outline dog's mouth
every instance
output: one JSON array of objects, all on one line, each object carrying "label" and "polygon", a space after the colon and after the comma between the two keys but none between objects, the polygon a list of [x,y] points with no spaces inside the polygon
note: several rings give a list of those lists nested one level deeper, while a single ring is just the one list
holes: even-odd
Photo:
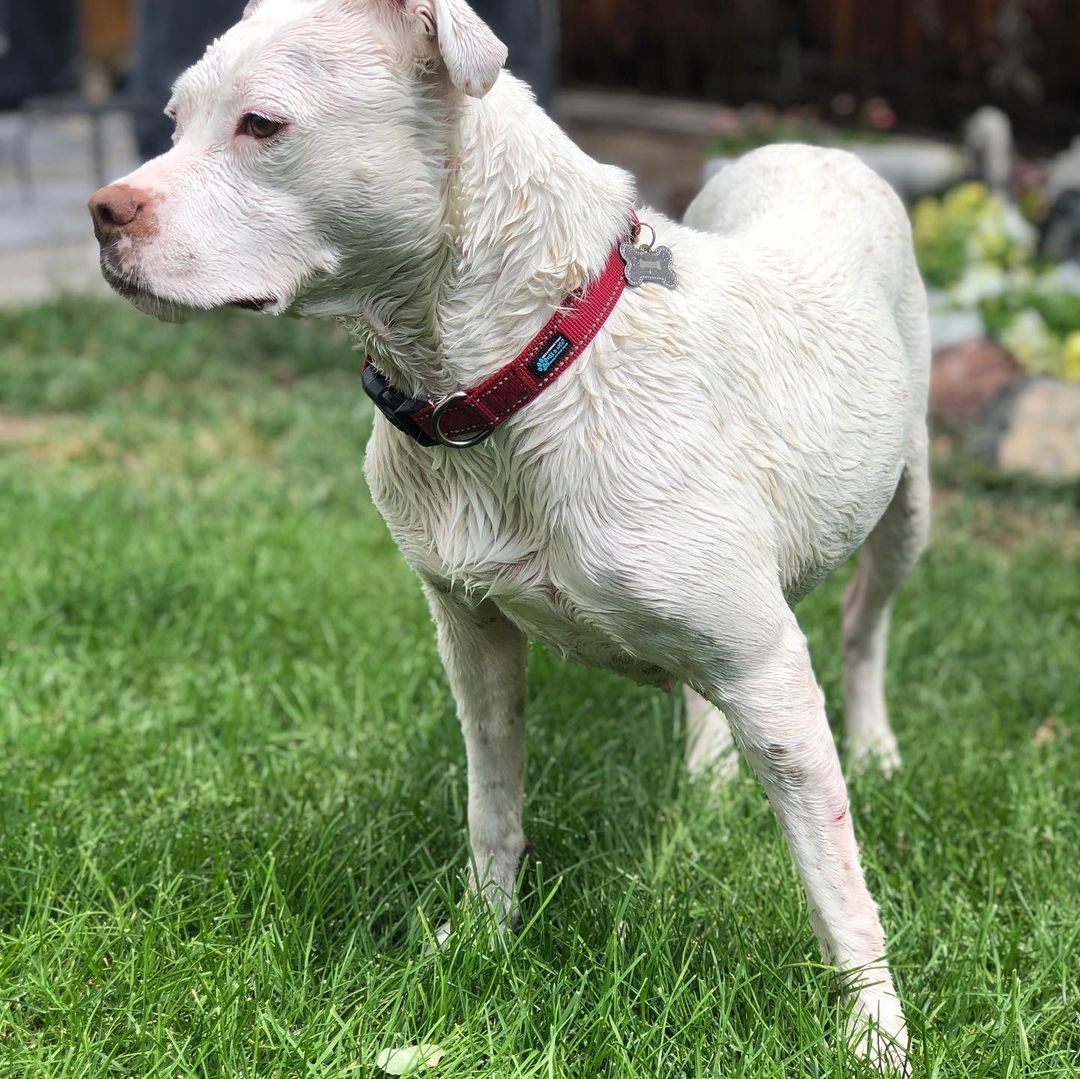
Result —
[{"label": "dog's mouth", "polygon": [[227,302],[224,306],[261,313],[265,313],[270,311],[277,305],[277,300],[273,298],[264,298],[260,299],[244,299]]},{"label": "dog's mouth", "polygon": [[104,252],[102,252],[100,263],[102,274],[109,286],[115,291],[125,298],[134,301],[138,299],[152,299],[164,302],[162,298],[139,285],[129,275],[116,271],[110,264]]},{"label": "dog's mouth", "polygon": [[[146,287],[130,275],[116,271],[103,254],[101,261],[102,275],[111,288],[140,309],[156,316],[175,321],[196,309],[188,305],[161,295]],[[262,313],[272,312],[279,304],[275,297],[252,297],[224,301],[213,306],[217,308],[230,308]]]},{"label": "dog's mouth", "polygon": [[130,275],[116,271],[109,263],[103,251],[100,263],[102,274],[109,286],[142,313],[162,321],[176,323],[186,321],[192,310],[186,306],[167,299],[146,288]]}]

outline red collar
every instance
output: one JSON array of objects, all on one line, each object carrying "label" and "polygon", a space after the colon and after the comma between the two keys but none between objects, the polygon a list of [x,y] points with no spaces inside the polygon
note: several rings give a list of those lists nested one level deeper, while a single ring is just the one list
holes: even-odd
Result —
[{"label": "red collar", "polygon": [[[545,326],[511,362],[471,389],[459,390],[439,401],[410,397],[390,384],[367,356],[363,373],[363,388],[393,425],[423,446],[469,448],[485,440],[493,431],[546,390],[586,349],[613,310],[625,287],[626,262],[620,250],[622,239],[614,247],[600,276],[583,291],[572,293]],[[636,215],[631,211],[630,241],[636,243],[641,228]]]}]

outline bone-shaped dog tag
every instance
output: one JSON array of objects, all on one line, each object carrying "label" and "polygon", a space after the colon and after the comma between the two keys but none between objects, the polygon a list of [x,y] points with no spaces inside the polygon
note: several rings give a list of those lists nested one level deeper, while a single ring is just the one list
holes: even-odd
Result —
[{"label": "bone-shaped dog tag", "polygon": [[625,241],[620,245],[619,252],[625,264],[624,275],[627,285],[637,287],[645,283],[655,283],[672,290],[678,287],[678,278],[673,268],[673,258],[671,250],[665,246],[654,247],[650,245],[637,247],[630,241]]}]

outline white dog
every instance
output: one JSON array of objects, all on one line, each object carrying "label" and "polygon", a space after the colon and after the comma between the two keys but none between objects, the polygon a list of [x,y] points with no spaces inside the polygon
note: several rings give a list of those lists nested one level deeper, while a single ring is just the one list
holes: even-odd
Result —
[{"label": "white dog", "polygon": [[[843,616],[847,746],[856,761],[899,762],[882,692],[891,599],[923,549],[928,523],[926,404],[929,348],[925,299],[902,206],[885,184],[846,153],[792,146],[758,150],[711,181],[679,226],[648,209],[640,217],[672,254],[678,285],[628,288],[567,371],[482,444],[469,449],[421,446],[378,415],[366,460],[371,493],[428,596],[466,741],[474,886],[506,917],[526,840],[521,826],[527,636],[578,660],[660,685],[687,685],[690,770],[732,771],[734,740],[759,776],[778,815],[807,893],[811,921],[825,958],[847,973],[853,1005],[849,1035],[876,1064],[904,1066],[907,1037],[876,908],[864,882],[842,772],[794,604],[865,542]],[[144,310],[165,318],[222,306],[345,317],[386,382],[433,403],[481,382],[513,359],[573,293],[597,279],[628,232],[635,189],[626,173],[588,159],[534,103],[527,88],[500,70],[506,50],[463,0],[261,0],[178,82],[170,110],[177,122],[176,148],[91,199],[106,278]]]}]

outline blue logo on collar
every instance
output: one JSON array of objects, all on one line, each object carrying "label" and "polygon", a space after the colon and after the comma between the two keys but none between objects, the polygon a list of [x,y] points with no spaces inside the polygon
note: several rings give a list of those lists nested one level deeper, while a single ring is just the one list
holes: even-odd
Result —
[{"label": "blue logo on collar", "polygon": [[541,376],[546,375],[572,347],[572,341],[562,333],[558,333],[546,343],[538,354],[531,362],[529,366],[534,375]]}]

